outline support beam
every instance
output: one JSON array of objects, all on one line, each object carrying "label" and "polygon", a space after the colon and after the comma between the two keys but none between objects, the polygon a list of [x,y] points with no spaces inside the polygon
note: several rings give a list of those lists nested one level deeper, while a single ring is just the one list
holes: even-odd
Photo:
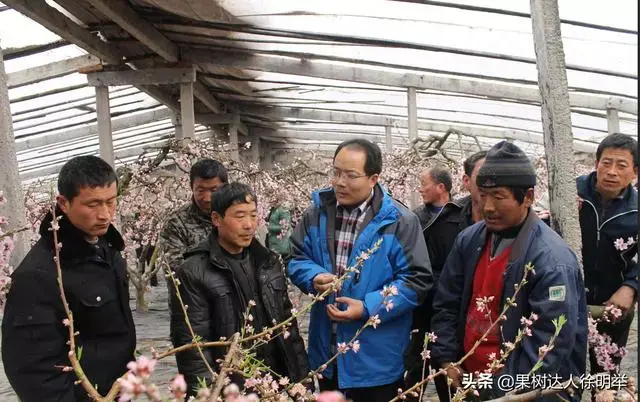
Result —
[{"label": "support beam", "polygon": [[259,137],[255,135],[251,135],[250,138],[251,145],[250,152],[251,163],[259,164],[260,162],[260,155],[262,150],[261,147],[261,141]]},{"label": "support beam", "polygon": [[261,146],[260,144],[261,151],[260,168],[263,170],[271,170],[273,167],[273,151],[271,143],[266,141],[261,140]]},{"label": "support beam", "polygon": [[[389,122],[388,117],[382,115],[315,109],[278,107],[264,107],[246,106],[239,109],[243,114],[254,115],[275,119],[296,118],[307,120],[314,120],[380,126],[386,126]],[[418,130],[443,133],[450,129],[454,129],[473,136],[500,139],[508,138],[525,142],[542,145],[544,144],[543,136],[522,130],[503,130],[474,125],[447,124],[447,123],[419,120],[417,124]],[[594,153],[597,147],[596,143],[574,140],[574,147],[575,151]],[[391,120],[396,127],[407,129],[408,125],[407,119],[393,116]]]},{"label": "support beam", "polygon": [[21,86],[31,84],[77,72],[77,70],[88,67],[98,65],[101,63],[100,59],[92,55],[89,54],[63,60],[40,66],[18,71],[8,74],[7,81],[9,89]]},{"label": "support beam", "polygon": [[180,113],[174,113],[176,112],[172,113],[171,121],[173,125],[175,128],[175,138],[176,140],[180,140],[184,139],[182,127],[182,121]]},{"label": "support beam", "polygon": [[96,107],[99,141],[100,157],[114,167],[114,156],[112,132],[109,97],[109,88],[106,86],[96,86]]},{"label": "support beam", "polygon": [[78,25],[66,16],[50,6],[43,0],[32,0],[28,1],[20,0],[3,0],[3,3],[38,23],[62,38],[83,48],[92,54],[97,56],[106,62],[112,64],[121,64],[123,61],[123,57],[114,45],[103,41],[87,30]]},{"label": "support beam", "polygon": [[[7,76],[5,72],[2,48],[0,46],[0,191],[7,202],[0,205],[0,216],[6,216],[9,222],[9,227],[1,227],[5,231],[17,229],[25,226],[24,197],[20,180],[18,163],[15,148],[12,121],[7,83]],[[26,254],[27,250],[26,236],[22,232],[14,237],[14,248],[10,261],[11,266],[16,267]]]},{"label": "support beam", "polygon": [[173,42],[168,39],[150,23],[139,15],[130,5],[130,3],[124,0],[90,0],[90,3],[97,9],[137,39],[166,60],[170,62],[175,62],[179,61],[179,49]]},{"label": "support beam", "polygon": [[620,129],[619,114],[617,110],[615,109],[607,109],[607,122],[608,134],[619,133],[620,133]]},{"label": "support beam", "polygon": [[567,243],[576,254],[580,257],[582,246],[581,233],[576,202],[577,197],[575,181],[575,165],[573,155],[573,142],[570,104],[558,5],[557,0],[530,0],[535,51],[537,62],[539,90],[542,98],[542,118],[546,159],[549,178],[549,202],[552,219],[551,226]]},{"label": "support beam", "polygon": [[[67,161],[65,159],[46,166],[28,170],[24,170],[20,172],[20,179],[23,181],[31,180],[52,175],[57,174],[62,166]],[[166,144],[168,140],[164,139],[126,148],[115,150],[116,167],[120,165],[120,160],[123,159],[138,156],[146,149],[152,147],[160,147]],[[211,135],[211,131],[207,130],[196,133],[196,138],[204,140],[210,139]],[[92,154],[92,152],[88,152],[84,154]]]},{"label": "support beam", "polygon": [[238,136],[239,116],[236,116],[236,121],[229,126],[229,140],[231,159],[239,162],[239,147]]},{"label": "support beam", "polygon": [[[165,60],[172,63],[180,61],[180,49],[160,31],[145,19],[140,16],[136,10],[131,7],[128,1],[124,0],[91,0],[90,3],[100,11],[110,18],[123,29],[159,55]],[[221,108],[218,102],[202,82],[196,82],[194,86],[194,91],[195,97],[199,100],[210,110],[215,113],[221,113]]]},{"label": "support beam", "polygon": [[180,101],[181,109],[182,131],[183,139],[190,139],[194,138],[195,126],[194,99],[194,88],[193,83],[186,83],[180,85]]},{"label": "support beam", "polygon": [[411,141],[417,138],[418,127],[417,126],[417,96],[415,87],[411,87],[407,89],[408,112],[408,132],[409,140]]},{"label": "support beam", "polygon": [[96,86],[140,85],[165,85],[172,84],[193,83],[196,79],[196,74],[195,70],[192,66],[191,68],[159,68],[132,70],[96,72],[87,74],[87,80],[89,85]]},{"label": "support beam", "polygon": [[385,139],[386,151],[389,155],[393,153],[392,134],[392,127],[390,121],[389,124],[385,125]]},{"label": "support beam", "polygon": [[[58,144],[68,141],[83,138],[87,138],[98,135],[98,124],[89,125],[63,131],[53,132],[44,136],[36,138],[16,139],[15,147],[17,152],[23,152],[46,146]],[[111,122],[111,131],[115,132],[126,129],[133,128],[138,126],[171,118],[171,110],[165,107],[131,115],[127,115],[115,118]]]},{"label": "support beam", "polygon": [[199,100],[210,110],[215,113],[221,113],[222,109],[219,103],[213,96],[210,92],[205,85],[198,81],[194,83],[194,93],[195,97]]},{"label": "support beam", "polygon": [[[321,63],[278,56],[268,56],[239,52],[213,51],[200,52],[186,47],[181,53],[183,58],[194,63],[215,63],[215,67],[224,67],[254,70],[355,82],[388,86],[442,91],[480,96],[496,99],[541,104],[541,98],[538,89],[530,86],[517,86],[498,83],[405,72],[382,71],[375,69],[347,66],[334,63]],[[639,113],[636,99],[626,98],[617,98],[579,93],[570,93],[570,100],[573,107],[601,110],[605,110],[609,101],[619,102],[618,110],[635,115]]]}]

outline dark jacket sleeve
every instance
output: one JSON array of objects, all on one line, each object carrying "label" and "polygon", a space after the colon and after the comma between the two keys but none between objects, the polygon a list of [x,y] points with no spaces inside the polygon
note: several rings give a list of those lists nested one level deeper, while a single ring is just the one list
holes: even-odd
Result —
[{"label": "dark jacket sleeve", "polygon": [[577,260],[573,263],[559,263],[554,266],[542,267],[536,267],[536,274],[531,276],[527,285],[531,287],[528,296],[528,303],[531,312],[537,314],[538,318],[531,328],[532,335],[523,339],[521,346],[523,350],[520,358],[525,360],[519,362],[517,370],[530,370],[537,361],[540,347],[548,344],[555,330],[553,322],[562,315],[567,320],[562,328],[552,350],[545,356],[540,373],[556,373],[561,369],[560,365],[570,360],[570,355],[574,349],[577,331],[586,331],[579,326],[586,324],[580,314],[586,312],[585,290]]},{"label": "dark jacket sleeve", "polygon": [[628,249],[622,256],[625,261],[624,279],[623,284],[632,288],[636,291],[636,301],[638,298],[638,275],[639,271],[638,256],[638,246],[637,241],[633,246]]},{"label": "dark jacket sleeve", "polygon": [[62,304],[57,293],[55,276],[32,270],[23,273],[20,268],[13,274],[2,325],[2,355],[5,372],[10,383],[21,401],[26,402],[58,401],[75,402],[74,389],[75,374],[71,372],[63,372],[61,367],[69,366],[67,339],[68,341],[67,329],[62,322]]},{"label": "dark jacket sleeve", "polygon": [[[180,282],[179,289],[182,300],[187,309],[187,316],[194,332],[203,341],[216,341],[212,328],[210,305],[203,290],[203,286],[198,279],[196,272],[197,268],[188,261],[178,271],[177,277]],[[193,348],[186,351],[178,353],[176,357],[179,372],[184,375],[190,389],[194,389],[198,386],[197,379],[203,378],[210,382],[211,376],[197,348]],[[186,324],[182,307],[175,296],[176,290],[172,289],[174,300],[171,304],[172,311],[171,326],[171,339],[175,348],[192,342],[193,338]],[[215,360],[222,355],[221,348],[204,348],[202,350],[207,361],[215,370]]]},{"label": "dark jacket sleeve", "polygon": [[[308,360],[305,345],[299,330],[297,319],[294,319],[289,329],[290,335],[286,342],[290,343],[296,358],[295,366],[295,370],[290,370],[289,375],[291,381],[297,382],[303,379],[308,374]],[[284,315],[285,319],[292,316],[292,304],[288,296],[288,292],[284,292],[283,297]]]},{"label": "dark jacket sleeve", "polygon": [[462,254],[462,236],[458,236],[444,266],[438,282],[433,302],[433,317],[431,323],[431,329],[439,337],[432,345],[432,358],[439,364],[456,361],[459,356],[458,346],[460,342],[457,338],[457,329],[459,325],[459,312],[461,307],[464,284],[464,258]]}]

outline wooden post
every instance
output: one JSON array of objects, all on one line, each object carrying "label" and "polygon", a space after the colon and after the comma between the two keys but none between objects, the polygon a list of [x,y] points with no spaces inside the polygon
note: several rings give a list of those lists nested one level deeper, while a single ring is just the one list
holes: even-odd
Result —
[{"label": "wooden post", "polygon": [[541,109],[545,151],[549,178],[549,199],[552,218],[552,228],[564,239],[577,255],[581,256],[581,234],[578,217],[575,165],[573,159],[573,142],[570,104],[557,0],[530,0],[532,22],[538,73],[538,80],[542,103]]},{"label": "wooden post", "polygon": [[616,109],[608,108],[606,112],[607,112],[607,122],[608,134],[619,133],[620,133],[620,127],[618,111]]},{"label": "wooden post", "polygon": [[[5,73],[2,48],[0,46],[0,191],[7,202],[0,206],[0,215],[8,217],[9,225],[2,229],[6,231],[23,228],[26,224],[24,205],[24,196],[22,190],[16,153],[7,83],[7,77]],[[14,237],[14,248],[10,260],[11,266],[16,267],[27,253],[26,233],[22,232]]]},{"label": "wooden post", "polygon": [[261,157],[260,166],[262,170],[271,170],[273,167],[273,149],[270,142],[265,141],[261,141],[260,152],[261,150]]},{"label": "wooden post", "polygon": [[250,151],[251,159],[251,163],[259,164],[260,162],[260,157],[262,149],[260,137],[256,135],[251,135],[250,138],[251,146]]},{"label": "wooden post", "polygon": [[407,92],[408,102],[408,131],[409,141],[415,140],[418,136],[417,113],[417,96],[415,87],[410,87]]},{"label": "wooden post", "polygon": [[175,139],[180,141],[184,139],[183,133],[182,120],[181,115],[178,113],[172,113],[171,119],[172,123],[175,128]]},{"label": "wooden post", "polygon": [[231,156],[232,160],[239,162],[239,154],[238,133],[239,119],[239,115],[236,115],[233,123],[229,127],[229,140]]},{"label": "wooden post", "polygon": [[195,130],[195,124],[194,101],[193,97],[194,93],[193,83],[183,83],[180,87],[180,103],[181,109],[182,131],[182,135],[184,139],[190,139],[194,138]]},{"label": "wooden post", "polygon": [[96,96],[96,107],[99,141],[99,145],[100,157],[114,167],[114,157],[111,122],[109,95],[109,90],[107,86],[95,86]]},{"label": "wooden post", "polygon": [[392,136],[392,131],[391,120],[387,118],[388,124],[385,125],[385,136],[386,152],[390,155],[393,151]]}]

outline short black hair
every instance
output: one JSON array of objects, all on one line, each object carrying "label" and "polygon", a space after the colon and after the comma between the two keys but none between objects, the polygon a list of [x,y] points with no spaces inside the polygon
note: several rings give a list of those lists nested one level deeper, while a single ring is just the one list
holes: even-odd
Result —
[{"label": "short black hair", "polygon": [[463,163],[464,172],[467,176],[471,176],[472,173],[478,161],[484,158],[486,158],[488,151],[480,151],[473,154],[466,159]]},{"label": "short black hair", "polygon": [[452,188],[452,178],[450,172],[445,168],[438,166],[436,166],[429,169],[428,172],[432,180],[437,184],[443,184],[447,192],[450,193]]},{"label": "short black hair", "polygon": [[366,160],[364,168],[365,174],[369,176],[376,174],[380,174],[382,170],[382,153],[378,145],[366,139],[352,139],[343,142],[337,146],[333,159],[334,161],[339,152],[344,148],[354,148],[362,150],[366,153]]},{"label": "short black hair", "polygon": [[208,179],[219,178],[222,183],[228,183],[228,174],[226,169],[221,162],[209,158],[200,160],[193,165],[190,170],[190,185],[192,186],[195,179],[197,178],[204,179]]},{"label": "short black hair", "polygon": [[215,191],[212,196],[211,203],[211,213],[215,212],[223,217],[227,209],[234,204],[243,203],[247,203],[247,198],[249,198],[256,203],[257,207],[258,201],[256,194],[248,185],[237,182],[233,182],[224,185]]},{"label": "short black hair", "polygon": [[638,167],[638,162],[637,149],[638,145],[637,140],[632,137],[625,134],[619,133],[614,133],[609,135],[602,140],[598,146],[596,153],[596,161],[599,161],[605,149],[622,149],[630,151],[632,156],[634,167]]},{"label": "short black hair", "polygon": [[106,187],[115,182],[117,186],[118,179],[114,170],[105,160],[93,155],[84,155],[75,157],[66,162],[59,173],[57,185],[59,194],[63,196],[70,201],[77,196],[82,188],[87,188]]},{"label": "short black hair", "polygon": [[518,204],[522,204],[524,201],[526,194],[529,189],[530,188],[520,187],[506,187],[513,195],[516,200]]}]

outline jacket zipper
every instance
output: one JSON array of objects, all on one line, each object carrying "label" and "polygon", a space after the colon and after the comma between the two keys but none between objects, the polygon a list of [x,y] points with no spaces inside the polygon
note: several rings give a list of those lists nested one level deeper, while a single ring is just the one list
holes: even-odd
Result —
[{"label": "jacket zipper", "polygon": [[606,220],[600,225],[599,220],[599,218],[597,210],[594,204],[590,201],[586,199],[583,199],[583,202],[585,202],[589,204],[592,208],[595,214],[596,218],[597,241],[599,244],[600,238],[600,232],[602,228],[603,228],[605,224],[621,216],[632,213],[637,213],[638,211],[637,209],[626,211],[616,215]]},{"label": "jacket zipper", "polygon": [[426,226],[422,231],[424,233],[427,229],[431,227],[443,212],[448,205],[452,205],[457,207],[461,207],[459,205],[454,203],[455,202],[447,202],[442,208],[436,215],[435,217],[430,220]]}]

